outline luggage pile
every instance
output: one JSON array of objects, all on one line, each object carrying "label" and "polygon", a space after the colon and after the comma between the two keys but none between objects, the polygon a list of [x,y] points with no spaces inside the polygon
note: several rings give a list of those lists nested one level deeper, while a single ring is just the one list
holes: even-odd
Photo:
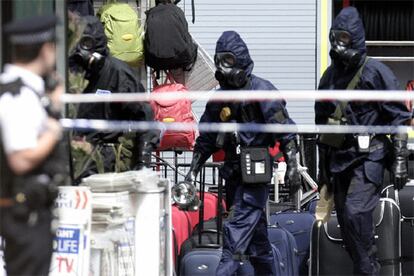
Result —
[{"label": "luggage pile", "polygon": [[[316,206],[319,198],[315,198],[302,209],[296,208],[280,211],[270,212],[268,219],[268,236],[271,243],[277,269],[277,275],[353,275],[353,263],[344,246],[339,225],[335,211],[332,211],[330,218],[325,222],[315,219]],[[380,201],[374,213],[376,229],[376,236],[377,256],[381,265],[380,275],[414,275],[413,249],[414,239],[414,215],[413,211],[414,179],[403,190],[395,192],[392,185],[384,188]],[[204,220],[194,226],[188,213],[183,220],[187,221],[185,233],[187,239],[176,249],[176,270],[179,275],[214,275],[221,257],[222,235],[221,231],[223,216],[223,212],[218,212],[216,216],[205,216]],[[243,260],[237,275],[254,275],[254,269],[248,260]],[[278,206],[270,206],[270,210],[277,210]],[[286,209],[287,204],[282,202],[282,209]],[[217,197],[206,192],[207,197]]]},{"label": "luggage pile", "polygon": [[[218,191],[217,195],[210,193],[201,193],[200,198],[204,204],[200,209],[200,213],[204,212],[204,219],[201,221],[201,213],[199,223],[191,229],[192,225],[185,227],[185,234],[191,233],[187,239],[175,250],[180,254],[176,260],[176,270],[179,275],[215,275],[222,253],[221,249],[222,245],[222,223],[227,219],[223,215],[227,212],[217,212],[215,217],[213,212],[209,211],[208,202],[210,197],[214,201],[214,205],[221,207],[218,203],[222,200],[221,181],[219,181]],[[303,211],[293,208],[292,210],[280,212],[271,213],[268,219],[268,234],[272,247],[276,268],[277,275],[308,275],[308,264],[310,245],[310,234],[315,217],[308,211]],[[248,259],[241,261],[236,275],[254,275],[254,269]],[[184,221],[191,225],[191,220],[190,216],[195,216],[190,213],[186,217],[182,216]],[[201,191],[204,191],[203,182],[201,186]]]},{"label": "luggage pile", "polygon": [[[404,188],[398,192],[394,191],[393,186],[388,186],[383,189],[382,197],[374,213],[376,245],[377,249],[377,256],[381,265],[380,275],[414,275],[414,264],[413,260],[414,252],[413,248],[414,240],[414,216],[413,209],[414,182],[412,179]],[[336,213],[334,211],[327,222],[316,221],[312,227],[311,236],[310,265],[310,269],[311,275],[352,275],[353,262],[345,249]],[[314,210],[316,200],[308,206]]]},{"label": "luggage pile", "polygon": [[218,193],[205,192],[205,182],[201,183],[200,191],[198,195],[201,201],[201,207],[196,211],[187,211],[181,210],[176,206],[172,206],[173,253],[176,271],[181,275],[199,275],[198,273],[203,273],[201,275],[210,275],[214,274],[221,256],[220,247],[222,243],[222,237],[221,230],[223,216],[226,212],[226,206],[222,196],[222,188],[221,181],[219,181],[218,189]]}]

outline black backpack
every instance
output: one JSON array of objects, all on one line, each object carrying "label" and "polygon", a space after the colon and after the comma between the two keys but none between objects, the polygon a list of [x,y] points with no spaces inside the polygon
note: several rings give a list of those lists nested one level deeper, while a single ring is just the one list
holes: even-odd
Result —
[{"label": "black backpack", "polygon": [[190,70],[197,57],[197,45],[194,43],[188,30],[188,24],[182,10],[174,4],[168,3],[161,3],[150,9],[147,13],[145,38],[144,43],[145,61],[148,66],[156,70],[165,70],[182,68],[186,70]]}]

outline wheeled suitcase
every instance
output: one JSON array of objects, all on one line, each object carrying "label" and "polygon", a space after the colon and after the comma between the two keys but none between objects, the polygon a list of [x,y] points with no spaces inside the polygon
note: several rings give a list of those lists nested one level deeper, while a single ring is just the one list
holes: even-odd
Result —
[{"label": "wheeled suitcase", "polygon": [[310,201],[309,202],[306,207],[305,210],[309,212],[310,213],[315,216],[316,210],[317,205],[319,198],[315,198]]},{"label": "wheeled suitcase", "polygon": [[173,205],[171,208],[172,214],[172,228],[173,234],[172,232],[173,241],[172,239],[173,245],[173,259],[176,260],[181,249],[181,247],[185,240],[187,240],[190,235],[191,235],[192,229],[189,220],[189,218],[186,212],[181,210],[176,206]]},{"label": "wheeled suitcase", "polygon": [[222,186],[220,181],[218,186],[219,192],[214,204],[210,204],[208,208],[215,210],[210,214],[218,217],[215,218],[216,225],[215,229],[204,229],[205,208],[206,206],[205,199],[210,197],[204,195],[208,194],[203,190],[205,189],[204,172],[200,176],[201,184],[199,196],[202,203],[198,212],[188,213],[192,215],[192,221],[198,223],[192,234],[183,244],[180,251],[179,269],[180,275],[214,275],[221,257],[221,250],[222,240],[221,223],[222,209],[220,205],[221,192]]},{"label": "wheeled suitcase", "polygon": [[383,191],[383,196],[395,199],[400,208],[401,213],[402,217],[401,230],[401,238],[402,242],[401,247],[401,258],[400,258],[402,265],[402,275],[414,275],[414,180],[411,180],[405,187],[396,194],[394,190],[392,185],[386,187]]},{"label": "wheeled suitcase", "polygon": [[401,250],[402,272],[403,275],[414,275],[414,181],[409,182],[403,189],[399,191],[398,196],[398,201],[403,219],[401,227],[401,235],[402,243]]},{"label": "wheeled suitcase", "polygon": [[194,248],[201,247],[214,247],[219,248],[222,244],[222,233],[216,230],[212,229],[208,230],[206,230],[198,231],[194,232],[186,241],[185,240],[181,247],[180,256],[182,258],[187,254],[193,250]]},{"label": "wheeled suitcase", "polygon": [[298,263],[299,267],[299,275],[308,275],[308,262],[310,246],[310,235],[313,223],[315,219],[313,215],[308,212],[294,211],[286,211],[270,215],[269,222],[270,225],[279,225],[289,231],[294,237],[296,241],[298,251],[299,261]]},{"label": "wheeled suitcase", "polygon": [[283,262],[283,259],[281,254],[279,250],[276,246],[272,244],[272,251],[275,265],[276,275],[274,276],[282,276],[286,275],[286,268]]},{"label": "wheeled suitcase", "polygon": [[[222,250],[218,248],[197,248],[185,255],[181,262],[180,268],[180,272],[179,276],[215,276],[217,268],[219,264],[221,258]],[[240,262],[240,266],[235,275],[234,276],[254,276],[254,269],[252,265],[247,261],[243,262]],[[279,274],[277,276],[281,276],[284,274]]]},{"label": "wheeled suitcase", "polygon": [[[311,275],[353,275],[353,264],[351,258],[345,250],[336,214],[334,212],[326,224],[319,221],[315,221],[311,234],[310,267]],[[400,239],[401,217],[399,207],[393,199],[389,198],[381,198],[379,203],[374,213],[374,219],[376,227],[376,245],[378,249],[377,256],[381,264],[380,275],[400,275],[400,265],[399,261],[400,247]]]},{"label": "wheeled suitcase", "polygon": [[298,269],[299,271],[298,260],[299,262],[298,256],[298,252],[295,238],[289,231],[277,225],[268,225],[268,236],[270,243],[276,247],[280,251],[282,258],[282,262],[285,269],[284,275],[289,276],[295,276],[299,274]]},{"label": "wheeled suitcase", "polygon": [[182,259],[180,263],[180,276],[192,276],[205,275],[203,276],[211,275],[215,275],[217,268],[221,258],[222,253],[220,249],[206,248],[197,248],[192,251],[188,252]]},{"label": "wheeled suitcase", "polygon": [[[198,193],[198,195],[202,200],[203,198],[203,216],[204,220],[210,220],[219,216],[220,213],[225,211],[225,203],[223,199],[221,205],[219,205],[218,195],[213,193],[205,192],[202,198],[202,193]],[[199,223],[200,219],[200,210],[196,211],[188,212],[188,214],[190,221],[192,229],[195,229]]]}]

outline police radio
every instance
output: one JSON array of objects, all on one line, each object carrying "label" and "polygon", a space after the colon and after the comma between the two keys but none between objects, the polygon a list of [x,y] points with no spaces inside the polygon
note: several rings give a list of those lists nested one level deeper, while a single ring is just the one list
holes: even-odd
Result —
[{"label": "police radio", "polygon": [[43,107],[49,116],[56,119],[60,119],[61,117],[61,110],[54,107],[52,103],[50,98],[50,94],[54,92],[60,83],[59,79],[53,75],[51,74],[44,77],[45,89],[46,95],[42,96],[40,100]]}]

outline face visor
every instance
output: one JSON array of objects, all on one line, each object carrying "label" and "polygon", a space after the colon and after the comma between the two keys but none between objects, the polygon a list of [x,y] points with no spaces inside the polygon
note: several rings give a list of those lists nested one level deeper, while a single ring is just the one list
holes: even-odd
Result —
[{"label": "face visor", "polygon": [[348,47],[351,45],[352,39],[351,35],[349,32],[341,30],[331,30],[329,35],[329,39],[331,44],[336,44],[343,47]]},{"label": "face visor", "polygon": [[329,39],[331,44],[330,56],[335,63],[345,68],[346,70],[355,68],[359,63],[361,59],[360,53],[356,50],[351,48],[352,44],[352,37],[350,33],[346,31],[342,30],[331,30],[329,35]]},{"label": "face visor", "polygon": [[96,46],[96,41],[92,36],[88,35],[83,35],[76,46],[74,52],[70,57],[70,61],[72,60],[75,65],[81,66],[85,70],[98,69],[102,67],[104,59],[102,55],[94,51]]},{"label": "face visor", "polygon": [[216,68],[217,67],[227,68],[231,68],[235,67],[237,60],[234,54],[230,52],[225,52],[223,53],[217,53],[214,58]]},{"label": "face visor", "polygon": [[233,53],[229,52],[216,53],[214,58],[216,69],[215,77],[218,81],[223,89],[238,89],[243,87],[247,82],[247,76],[246,71],[242,69],[237,67],[237,58]]}]

